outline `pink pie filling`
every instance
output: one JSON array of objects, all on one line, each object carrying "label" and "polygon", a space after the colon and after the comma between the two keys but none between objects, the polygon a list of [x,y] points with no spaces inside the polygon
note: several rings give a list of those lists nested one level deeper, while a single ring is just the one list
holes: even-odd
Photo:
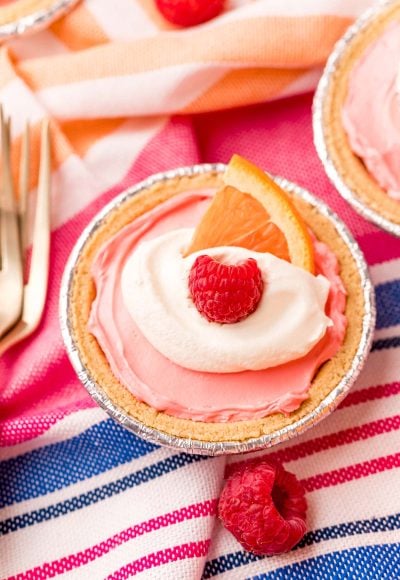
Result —
[{"label": "pink pie filling", "polygon": [[373,175],[380,186],[393,198],[400,200],[400,77],[399,69],[400,61],[400,27],[398,22],[392,22],[379,39],[371,44],[356,64],[350,74],[348,92],[342,112],[343,125],[347,133],[352,150],[363,160],[369,172]]},{"label": "pink pie filling", "polygon": [[91,333],[96,337],[115,375],[135,397],[156,409],[177,417],[208,422],[214,421],[219,422],[260,418],[276,412],[289,413],[297,409],[308,396],[308,392],[313,376],[320,365],[335,355],[343,341],[346,330],[345,305],[345,292],[339,276],[337,259],[324,243],[314,241],[316,270],[328,278],[332,285],[325,310],[333,323],[321,341],[303,358],[267,370],[222,374],[198,372],[182,368],[160,354],[143,336],[128,313],[122,298],[121,287],[121,275],[126,261],[138,243],[174,229],[196,226],[210,201],[214,191],[209,190],[183,193],[171,199],[135,220],[104,245],[94,261],[92,272],[97,291],[88,326]]}]

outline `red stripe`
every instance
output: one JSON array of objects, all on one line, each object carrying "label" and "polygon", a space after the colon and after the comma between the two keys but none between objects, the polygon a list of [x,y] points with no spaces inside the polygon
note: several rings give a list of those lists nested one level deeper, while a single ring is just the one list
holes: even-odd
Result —
[{"label": "red stripe", "polygon": [[9,447],[20,444],[34,438],[38,437],[43,434],[59,421],[72,414],[78,411],[96,407],[95,401],[88,398],[64,408],[60,407],[56,412],[46,413],[32,417],[23,417],[2,422],[1,426],[0,447]]},{"label": "red stripe", "polygon": [[[339,485],[354,480],[359,479],[385,471],[400,467],[400,453],[398,453],[367,461],[346,467],[334,470],[320,474],[301,480],[307,492],[315,491],[319,489]],[[388,493],[394,492],[394,490],[387,490]]]},{"label": "red stripe", "polygon": [[358,243],[359,243],[367,261],[370,265],[391,260],[400,257],[400,240],[383,231],[378,231],[376,232],[366,234],[357,238]]},{"label": "red stripe", "polygon": [[281,462],[293,461],[325,450],[348,444],[400,429],[400,415],[378,420],[355,427],[347,429],[311,440],[270,454],[269,457]]},{"label": "red stripe", "polygon": [[347,429],[321,437],[269,454],[268,458],[281,462],[293,461],[307,456],[316,453],[343,445],[348,444],[400,429],[400,415],[378,420],[356,427]]},{"label": "red stripe", "polygon": [[[288,462],[303,458],[309,455],[358,441],[363,440],[379,435],[400,429],[400,415],[378,420],[359,426],[343,430],[335,433],[320,437],[274,452],[265,453],[265,459],[280,462]],[[226,467],[225,477],[228,477],[242,466],[246,464],[251,464],[254,459],[247,460],[233,463]]]},{"label": "red stripe", "polygon": [[[142,571],[168,563],[191,558],[199,558],[207,555],[210,544],[210,539],[187,543],[155,552],[132,562],[107,577],[107,580],[124,580]],[[174,578],[180,578],[178,575]]]},{"label": "red stripe", "polygon": [[347,396],[342,402],[339,406],[339,409],[362,403],[387,397],[399,394],[400,392],[400,381],[392,383],[370,387],[351,392]]},{"label": "red stripe", "polygon": [[37,578],[46,579],[61,574],[80,567],[98,558],[103,556],[113,549],[134,538],[170,525],[173,525],[190,519],[216,515],[217,509],[217,500],[213,499],[184,507],[141,523],[126,529],[114,535],[100,543],[87,549],[65,557],[44,564],[12,577],[7,580],[33,580]]}]

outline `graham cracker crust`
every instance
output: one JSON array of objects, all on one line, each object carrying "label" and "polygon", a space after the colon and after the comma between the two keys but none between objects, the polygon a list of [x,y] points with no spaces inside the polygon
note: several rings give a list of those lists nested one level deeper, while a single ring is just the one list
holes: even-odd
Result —
[{"label": "graham cracker crust", "polygon": [[279,413],[261,419],[223,423],[207,423],[177,418],[157,410],[138,400],[115,378],[97,341],[87,330],[87,326],[91,305],[95,297],[95,288],[90,273],[91,265],[96,254],[104,243],[122,228],[133,220],[169,198],[186,190],[220,186],[222,182],[220,175],[210,173],[188,177],[178,178],[159,183],[129,199],[110,213],[105,220],[93,233],[84,247],[75,267],[72,283],[69,315],[71,330],[82,361],[92,377],[110,399],[126,413],[150,427],[174,436],[207,442],[222,441],[243,441],[271,433],[300,419],[314,409],[336,386],[351,366],[360,341],[364,311],[364,301],[359,272],[353,256],[329,219],[320,214],[318,210],[302,200],[292,198],[300,213],[319,239],[325,242],[337,256],[340,264],[342,281],[348,293],[346,309],[348,327],[344,343],[336,356],[321,367],[314,378],[309,393],[309,398],[294,412],[287,417]]},{"label": "graham cracker crust", "polygon": [[380,37],[388,24],[393,21],[400,21],[400,3],[396,3],[385,10],[375,18],[359,33],[355,35],[344,50],[333,74],[326,93],[324,101],[323,119],[325,139],[328,152],[338,172],[349,187],[361,201],[381,215],[396,224],[400,224],[400,203],[388,196],[387,192],[380,187],[368,171],[360,158],[355,155],[351,149],[347,135],[342,124],[342,111],[348,90],[349,76],[353,67],[360,58],[369,45]]}]

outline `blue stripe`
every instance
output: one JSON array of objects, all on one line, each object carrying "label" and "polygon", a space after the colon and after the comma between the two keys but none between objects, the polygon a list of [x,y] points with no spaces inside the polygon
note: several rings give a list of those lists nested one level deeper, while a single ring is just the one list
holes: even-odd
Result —
[{"label": "blue stripe", "polygon": [[376,324],[377,328],[384,328],[395,325],[400,323],[400,280],[396,280],[377,285],[375,289],[377,312],[377,320]]},{"label": "blue stripe", "polygon": [[304,561],[285,566],[274,571],[255,576],[252,580],[285,580],[295,578],[306,580],[310,579],[327,580],[342,580],[347,579],[356,580],[395,580],[400,578],[400,544],[382,544],[384,545],[366,546],[338,551],[308,559]]},{"label": "blue stripe", "polygon": [[372,346],[371,351],[378,351],[391,348],[395,348],[400,347],[400,336],[393,336],[395,337],[391,337],[383,339],[378,339],[373,342]]},{"label": "blue stripe", "polygon": [[[323,528],[307,533],[295,549],[296,550],[300,548],[332,539],[345,537],[367,533],[371,533],[383,531],[390,531],[400,529],[400,513],[380,518],[375,518],[367,520],[360,520],[341,524]],[[203,580],[216,576],[232,569],[246,565],[250,563],[262,560],[264,556],[257,556],[244,551],[238,551],[238,552],[227,554],[206,563],[203,573]]]},{"label": "blue stripe", "polygon": [[33,498],[38,497],[99,474],[119,465],[123,464],[154,451],[158,446],[141,439],[120,426],[110,418],[91,427],[81,434],[70,439],[40,448],[0,463],[0,507]]},{"label": "blue stripe", "polygon": [[360,520],[323,528],[307,533],[295,549],[300,548],[331,539],[339,538],[367,533],[372,533],[386,531],[391,531],[400,529],[400,513],[391,515],[380,518],[375,518],[367,520]]},{"label": "blue stripe", "polygon": [[132,488],[160,477],[177,469],[193,463],[209,459],[211,459],[205,456],[193,455],[182,453],[167,458],[143,469],[117,480],[80,495],[44,508],[10,518],[0,522],[0,536],[46,521],[56,518],[97,503]]},{"label": "blue stripe", "polygon": [[228,571],[244,566],[251,563],[264,560],[264,556],[258,556],[246,551],[239,551],[227,554],[206,562],[206,564],[203,571],[202,580],[206,580]]}]

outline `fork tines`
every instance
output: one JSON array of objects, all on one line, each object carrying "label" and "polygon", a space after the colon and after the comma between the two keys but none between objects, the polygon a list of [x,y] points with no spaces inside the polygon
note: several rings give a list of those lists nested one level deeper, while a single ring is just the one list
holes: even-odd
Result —
[{"label": "fork tines", "polygon": [[0,192],[0,253],[1,259],[0,282],[0,338],[19,320],[22,310],[23,286],[23,268],[19,237],[19,226],[11,172],[10,153],[10,119],[5,117],[2,108],[0,108],[1,156],[1,162],[2,176]]},{"label": "fork tines", "polygon": [[47,289],[50,242],[50,157],[49,124],[47,118],[42,122],[41,131],[40,165],[32,240],[32,250],[28,282],[24,285],[23,274],[25,250],[28,244],[27,230],[29,176],[29,154],[30,132],[28,122],[23,133],[19,174],[19,204],[16,203],[13,189],[10,158],[10,120],[6,118],[0,105],[1,142],[2,148],[2,180],[0,194],[0,297],[0,354],[33,332],[40,321],[44,307]]}]

